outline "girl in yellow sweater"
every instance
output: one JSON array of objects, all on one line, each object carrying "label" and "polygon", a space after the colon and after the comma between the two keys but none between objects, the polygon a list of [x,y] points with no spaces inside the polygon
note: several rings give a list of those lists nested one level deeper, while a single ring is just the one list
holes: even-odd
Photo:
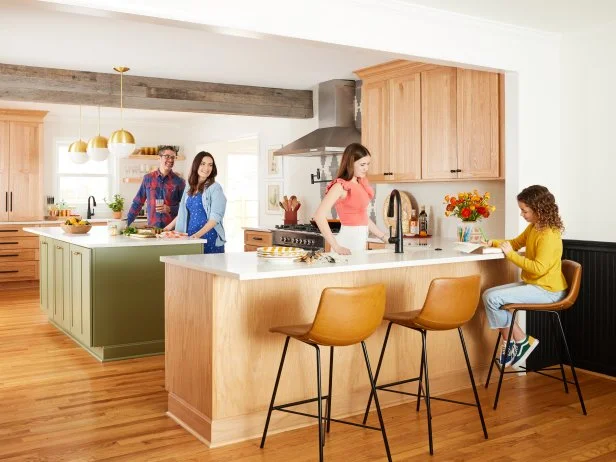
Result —
[{"label": "girl in yellow sweater", "polygon": [[[513,314],[500,308],[504,305],[514,303],[524,303],[531,304],[552,303],[562,300],[566,295],[567,284],[561,270],[562,246],[561,234],[564,228],[554,197],[545,186],[534,185],[526,188],[517,195],[520,214],[529,224],[522,234],[513,239],[503,241],[497,240],[489,241],[487,245],[501,248],[507,259],[522,269],[521,282],[499,286],[486,290],[482,296],[488,320],[491,328],[500,330],[503,342],[499,363],[508,366],[518,366],[526,360],[539,343],[537,339],[525,334],[516,322],[513,326],[512,341],[509,348],[505,347]],[[525,256],[519,255],[517,251],[526,246]]]}]

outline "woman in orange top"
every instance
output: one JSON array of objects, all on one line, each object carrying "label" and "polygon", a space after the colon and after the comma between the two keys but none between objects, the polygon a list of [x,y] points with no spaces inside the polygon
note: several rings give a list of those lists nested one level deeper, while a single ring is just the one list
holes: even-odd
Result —
[{"label": "woman in orange top", "polygon": [[[367,209],[370,202],[374,197],[374,192],[366,177],[370,163],[371,155],[367,148],[358,143],[352,143],[344,150],[336,179],[329,183],[326,189],[326,195],[315,213],[314,219],[326,241],[330,244],[333,251],[342,255],[347,255],[365,252],[369,230],[381,240],[385,240],[385,234],[368,218]],[[335,237],[331,231],[326,218],[333,206],[335,208],[342,225],[339,233]]]}]

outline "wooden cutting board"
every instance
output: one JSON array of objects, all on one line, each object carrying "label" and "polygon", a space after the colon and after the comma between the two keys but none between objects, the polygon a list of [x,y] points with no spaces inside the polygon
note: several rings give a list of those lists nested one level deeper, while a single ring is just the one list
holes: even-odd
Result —
[{"label": "wooden cutting board", "polygon": [[[409,222],[411,217],[412,205],[410,195],[404,191],[400,191],[400,193],[402,204],[402,222],[403,234],[409,234],[410,230],[410,226]],[[387,215],[390,198],[390,195],[387,195],[384,200],[383,213],[383,218],[387,234],[391,225],[395,233],[397,217],[397,204],[394,208],[394,217],[388,217]]]}]

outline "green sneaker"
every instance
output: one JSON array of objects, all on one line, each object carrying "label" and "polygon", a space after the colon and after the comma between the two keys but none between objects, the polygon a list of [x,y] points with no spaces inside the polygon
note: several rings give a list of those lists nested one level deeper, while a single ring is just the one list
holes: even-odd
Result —
[{"label": "green sneaker", "polygon": [[523,363],[539,344],[539,340],[529,335],[527,335],[524,341],[518,344],[517,353],[511,364],[512,367],[516,369],[520,367],[521,363]]}]

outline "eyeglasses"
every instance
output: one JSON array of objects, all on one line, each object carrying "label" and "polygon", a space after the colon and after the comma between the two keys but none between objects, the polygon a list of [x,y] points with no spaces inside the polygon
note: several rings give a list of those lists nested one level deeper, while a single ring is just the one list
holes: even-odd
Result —
[{"label": "eyeglasses", "polygon": [[161,155],[162,158],[167,159],[175,159],[178,157],[175,155]]}]

